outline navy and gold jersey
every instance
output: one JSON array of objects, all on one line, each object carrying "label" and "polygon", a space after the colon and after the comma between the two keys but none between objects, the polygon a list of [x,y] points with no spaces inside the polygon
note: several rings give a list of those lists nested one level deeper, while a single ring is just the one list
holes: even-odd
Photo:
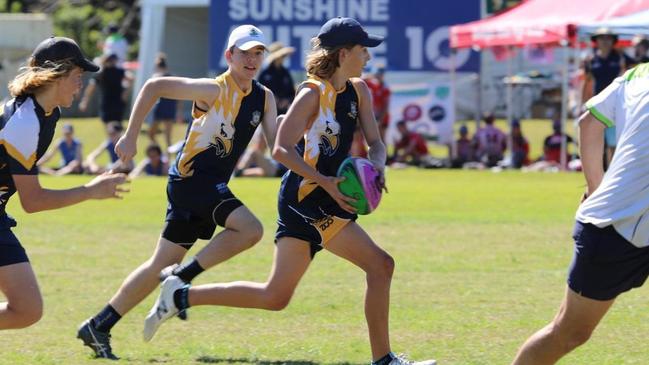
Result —
[{"label": "navy and gold jersey", "polygon": [[7,102],[0,113],[0,228],[6,227],[7,223],[5,208],[8,200],[16,191],[12,175],[35,175],[39,173],[36,163],[45,153],[52,141],[54,135],[56,123],[61,115],[58,107],[49,115],[45,115],[44,111],[31,95],[18,97]]},{"label": "navy and gold jersey", "polygon": [[[325,176],[336,176],[339,167],[344,159],[348,157],[353,139],[354,132],[358,123],[359,95],[352,81],[347,81],[343,90],[338,93],[328,81],[312,78],[303,83],[303,87],[310,87],[320,91],[319,112],[305,133],[303,143],[297,146],[298,153],[302,153],[304,161]],[[306,179],[290,170],[283,177],[278,200],[279,219],[276,240],[285,237],[292,237],[309,242],[312,256],[318,251],[351,221],[358,217],[354,214],[344,211],[326,191],[312,180]]]},{"label": "navy and gold jersey", "polygon": [[[298,153],[302,154],[305,162],[325,176],[335,176],[340,165],[349,154],[358,121],[359,100],[358,93],[351,81],[347,81],[343,91],[337,92],[329,82],[318,78],[311,78],[303,83],[302,87],[315,87],[320,93],[319,112],[304,135],[304,143],[298,146]],[[325,193],[316,183],[293,172],[285,177],[289,180],[286,184],[299,183],[297,199],[301,201],[315,190],[320,190],[320,194]]]},{"label": "navy and gold jersey", "polygon": [[246,149],[256,129],[264,117],[266,93],[265,88],[256,81],[252,80],[252,87],[245,94],[235,82],[228,71],[217,77],[215,81],[220,89],[219,95],[213,106],[207,112],[201,113],[194,110],[194,119],[188,129],[182,149],[178,155],[175,163],[170,170],[170,180],[193,178],[207,179],[216,183],[228,181],[240,156]]}]

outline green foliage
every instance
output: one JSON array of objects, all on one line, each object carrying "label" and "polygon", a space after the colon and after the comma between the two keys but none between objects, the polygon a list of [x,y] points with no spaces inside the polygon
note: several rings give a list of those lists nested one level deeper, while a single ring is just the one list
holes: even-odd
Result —
[{"label": "green foliage", "polygon": [[132,17],[126,16],[137,4],[137,0],[112,0],[108,1],[96,0],[66,0],[56,1],[50,0],[46,1],[30,0],[0,0],[0,11],[15,13],[22,12],[26,13],[39,12],[49,13],[53,18],[54,24],[54,34],[58,36],[65,36],[75,39],[89,57],[101,56],[101,44],[106,36],[104,31],[110,23],[115,23],[121,28],[130,45],[129,55],[131,59],[136,57],[138,44],[137,40],[140,25],[139,16],[139,9],[135,8],[136,14]]},{"label": "green foliage", "polygon": [[88,56],[93,57],[101,55],[101,44],[106,36],[104,29],[111,23],[120,24],[126,14],[127,5],[111,7],[98,7],[88,3],[84,5],[80,5],[78,1],[72,2],[70,0],[61,2],[53,14],[55,31],[56,35],[71,37],[77,41]]}]

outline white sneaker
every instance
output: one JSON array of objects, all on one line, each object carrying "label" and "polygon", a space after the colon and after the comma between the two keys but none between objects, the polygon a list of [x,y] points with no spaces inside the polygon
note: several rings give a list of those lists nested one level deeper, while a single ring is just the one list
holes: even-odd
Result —
[{"label": "white sneaker", "polygon": [[152,339],[160,325],[166,320],[172,317],[178,313],[178,309],[175,305],[173,296],[175,291],[180,289],[187,285],[178,277],[174,275],[171,275],[164,280],[161,286],[161,290],[159,296],[151,310],[149,312],[145,320],[143,334],[144,341],[148,342]]},{"label": "white sneaker", "polygon": [[402,354],[398,355],[393,354],[394,358],[392,360],[389,364],[390,365],[437,365],[437,361],[432,359],[428,360],[420,361],[416,362],[409,360],[406,356]]}]

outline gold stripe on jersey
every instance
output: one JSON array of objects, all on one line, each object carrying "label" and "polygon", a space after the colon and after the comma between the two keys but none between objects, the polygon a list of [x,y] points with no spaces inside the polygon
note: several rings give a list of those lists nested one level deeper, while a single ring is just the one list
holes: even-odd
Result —
[{"label": "gold stripe on jersey", "polygon": [[[312,77],[303,84],[311,84],[316,86],[320,93],[318,114],[305,134],[305,146],[303,158],[306,163],[315,169],[321,153],[332,155],[338,147],[339,141],[340,126],[336,120],[335,115],[335,108],[337,95],[336,91],[330,83],[316,77]],[[301,181],[298,191],[298,202],[301,201],[308,195],[318,186],[315,181],[306,178]]]},{"label": "gold stripe on jersey", "polygon": [[36,161],[36,152],[32,153],[30,156],[26,157],[20,152],[20,150],[7,141],[3,139],[0,140],[0,144],[4,146],[8,154],[22,165],[26,170],[30,170],[33,168]]},{"label": "gold stripe on jersey", "polygon": [[219,87],[219,95],[214,104],[207,112],[194,119],[188,135],[177,166],[179,172],[182,177],[192,176],[194,172],[194,160],[197,155],[213,147],[218,158],[226,157],[232,152],[235,129],[234,124],[244,97],[252,91],[252,87],[245,93],[240,89],[228,71],[216,77],[215,81]]}]

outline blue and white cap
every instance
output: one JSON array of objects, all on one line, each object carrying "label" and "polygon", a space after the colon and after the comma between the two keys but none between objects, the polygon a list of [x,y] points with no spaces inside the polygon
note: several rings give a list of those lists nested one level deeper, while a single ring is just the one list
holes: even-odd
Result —
[{"label": "blue and white cap", "polygon": [[266,40],[264,35],[262,31],[258,28],[252,25],[243,25],[234,29],[230,34],[228,41],[228,49],[234,46],[240,49],[245,51],[257,46],[261,46],[267,48],[266,44]]}]

